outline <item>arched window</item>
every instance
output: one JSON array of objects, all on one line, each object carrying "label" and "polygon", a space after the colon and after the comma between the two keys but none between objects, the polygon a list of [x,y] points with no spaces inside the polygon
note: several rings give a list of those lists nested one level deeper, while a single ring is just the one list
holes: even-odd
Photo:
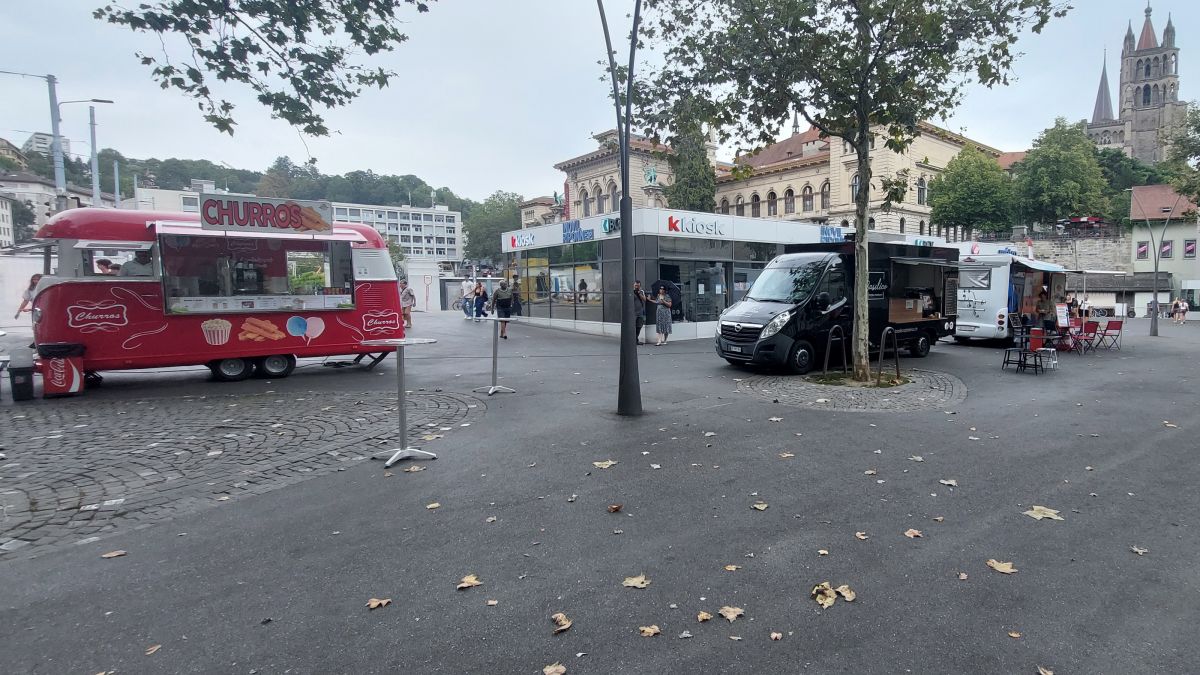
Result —
[{"label": "arched window", "polygon": [[1169,94],[1167,100],[1172,101],[1177,101],[1177,96],[1175,84],[1171,83],[1169,90]]},{"label": "arched window", "polygon": [[596,192],[597,210],[597,214],[602,214],[608,211],[608,195],[604,194],[598,187]]},{"label": "arched window", "polygon": [[1151,61],[1147,59],[1144,63],[1144,77],[1148,78],[1151,77]]},{"label": "arched window", "polygon": [[868,229],[871,230],[875,230],[876,228],[876,222],[874,218],[869,218],[868,223]]},{"label": "arched window", "polygon": [[820,196],[820,203],[822,211],[830,208],[830,185],[828,181],[825,181],[821,187]]},{"label": "arched window", "polygon": [[850,186],[851,190],[851,197],[852,201],[856,201],[859,193],[860,179],[858,174],[854,174],[852,178]]},{"label": "arched window", "polygon": [[1143,69],[1142,64],[1143,63],[1141,59],[1138,59],[1135,64],[1134,73],[1134,77],[1140,77],[1142,73]]},{"label": "arched window", "polygon": [[903,217],[899,219],[899,232],[904,234],[905,230],[905,225],[906,223],[904,218]]},{"label": "arched window", "polygon": [[1161,73],[1160,66],[1160,61],[1158,56],[1153,59],[1153,73],[1156,77]]},{"label": "arched window", "polygon": [[924,176],[919,178],[917,185],[917,205],[926,205],[928,198],[928,188]]},{"label": "arched window", "polygon": [[841,223],[841,227],[844,228],[849,228],[849,221],[844,219]]},{"label": "arched window", "polygon": [[920,222],[919,220],[919,234],[921,235],[925,235],[926,233],[926,226],[925,221],[921,220]]},{"label": "arched window", "polygon": [[1152,103],[1156,105],[1161,103],[1161,93],[1159,88],[1157,84],[1155,84],[1152,89]]},{"label": "arched window", "polygon": [[620,195],[614,182],[609,182],[607,191],[611,199],[611,211],[618,211],[620,207]]},{"label": "arched window", "polygon": [[735,200],[735,215],[740,216],[745,216],[745,208],[743,196],[738,195]]},{"label": "arched window", "polygon": [[806,185],[802,190],[802,210],[805,212],[812,212],[814,203],[813,200],[813,190],[810,185]]},{"label": "arched window", "polygon": [[784,202],[784,208],[785,214],[790,214],[795,213],[795,206],[794,191],[792,188],[788,188],[785,193]]},{"label": "arched window", "polygon": [[751,217],[761,217],[761,200],[758,194],[753,194],[751,198]]},{"label": "arched window", "polygon": [[727,198],[722,198],[720,202],[720,214],[728,215],[730,211],[730,206],[729,202]]},{"label": "arched window", "polygon": [[778,211],[777,197],[776,192],[772,191],[767,193],[767,210],[768,216],[778,216]]},{"label": "arched window", "polygon": [[589,192],[584,188],[581,192],[581,198],[583,209],[583,215],[586,217],[591,215],[591,202],[589,198]]}]

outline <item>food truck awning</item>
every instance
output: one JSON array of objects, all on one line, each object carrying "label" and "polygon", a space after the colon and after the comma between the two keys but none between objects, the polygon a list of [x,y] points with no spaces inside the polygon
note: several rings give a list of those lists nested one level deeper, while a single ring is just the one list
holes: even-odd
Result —
[{"label": "food truck awning", "polygon": [[895,263],[911,265],[933,265],[941,267],[957,268],[960,264],[956,261],[948,261],[940,259],[919,257],[895,257],[890,259]]},{"label": "food truck awning", "polygon": [[236,231],[204,230],[194,224],[174,223],[163,221],[155,221],[148,224],[154,226],[157,233],[172,235],[241,238],[285,239],[309,241],[343,241],[359,243],[364,243],[368,240],[360,233],[351,229],[335,227],[332,233],[310,234],[301,234],[265,231]]},{"label": "food truck awning", "polygon": [[1064,273],[1066,272],[1065,268],[1058,265],[1043,262],[1032,259],[1020,257],[1014,257],[1014,262],[1016,263],[1038,271]]}]

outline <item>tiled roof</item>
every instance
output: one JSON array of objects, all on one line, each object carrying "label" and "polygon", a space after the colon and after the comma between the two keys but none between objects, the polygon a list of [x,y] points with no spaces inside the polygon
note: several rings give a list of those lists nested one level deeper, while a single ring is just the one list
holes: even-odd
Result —
[{"label": "tiled roof", "polygon": [[1139,40],[1137,46],[1137,50],[1154,49],[1158,47],[1157,39],[1150,18],[1150,10],[1148,7],[1146,11],[1146,16]]},{"label": "tiled roof", "polygon": [[[1088,292],[1121,291],[1152,291],[1154,283],[1154,272],[1137,273],[1125,275],[1117,274],[1081,274],[1068,272],[1067,277],[1066,290],[1074,292],[1082,292],[1085,287],[1084,279],[1086,275],[1086,288]],[[1159,289],[1163,290],[1171,287],[1171,272],[1159,271]]]},{"label": "tiled roof", "polygon": [[1145,186],[1135,186],[1133,190],[1130,209],[1130,219],[1136,221],[1152,220],[1179,219],[1185,217],[1189,212],[1197,209],[1197,205],[1185,197],[1181,199],[1179,194],[1169,185],[1149,185]]},{"label": "tiled roof", "polygon": [[765,147],[755,154],[744,157],[740,161],[748,166],[759,168],[779,162],[801,157],[804,145],[814,142],[822,141],[822,149],[828,146],[828,139],[821,139],[821,131],[811,126],[809,129],[801,133],[795,134],[784,140]]},{"label": "tiled roof", "polygon": [[1012,166],[1014,164],[1023,160],[1027,156],[1027,151],[1020,151],[1016,152],[1002,152],[996,160],[1002,169],[1009,170]]},{"label": "tiled roof", "polygon": [[519,206],[522,207],[538,205],[552,205],[555,203],[553,197],[549,196],[540,196],[522,202]]}]

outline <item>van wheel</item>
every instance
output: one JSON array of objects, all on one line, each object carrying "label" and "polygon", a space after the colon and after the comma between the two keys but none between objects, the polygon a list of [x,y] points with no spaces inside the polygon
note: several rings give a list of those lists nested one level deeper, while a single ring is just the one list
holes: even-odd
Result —
[{"label": "van wheel", "polygon": [[255,376],[263,378],[284,378],[291,374],[296,365],[296,358],[290,354],[283,355],[273,355],[265,357],[258,361],[255,365]]},{"label": "van wheel", "polygon": [[214,361],[209,364],[209,368],[212,370],[215,380],[229,382],[244,380],[252,374],[253,370],[253,363],[247,359],[233,358]]},{"label": "van wheel", "polygon": [[931,342],[927,334],[921,334],[909,347],[909,351],[912,356],[918,358],[924,358],[929,354],[931,347]]},{"label": "van wheel", "polygon": [[815,359],[815,351],[813,347],[809,342],[802,340],[795,341],[788,363],[790,369],[793,373],[802,375],[808,373],[814,367]]}]

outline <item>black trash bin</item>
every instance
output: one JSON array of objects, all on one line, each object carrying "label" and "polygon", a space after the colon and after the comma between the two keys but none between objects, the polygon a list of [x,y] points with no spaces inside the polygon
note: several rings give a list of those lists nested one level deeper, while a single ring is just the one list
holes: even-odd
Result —
[{"label": "black trash bin", "polygon": [[34,399],[34,374],[35,370],[33,366],[10,366],[9,369],[10,384],[12,397],[14,401],[25,401]]},{"label": "black trash bin", "polygon": [[37,350],[40,357],[47,358],[65,358],[82,356],[85,351],[85,345],[76,343],[42,343],[37,345]]}]

